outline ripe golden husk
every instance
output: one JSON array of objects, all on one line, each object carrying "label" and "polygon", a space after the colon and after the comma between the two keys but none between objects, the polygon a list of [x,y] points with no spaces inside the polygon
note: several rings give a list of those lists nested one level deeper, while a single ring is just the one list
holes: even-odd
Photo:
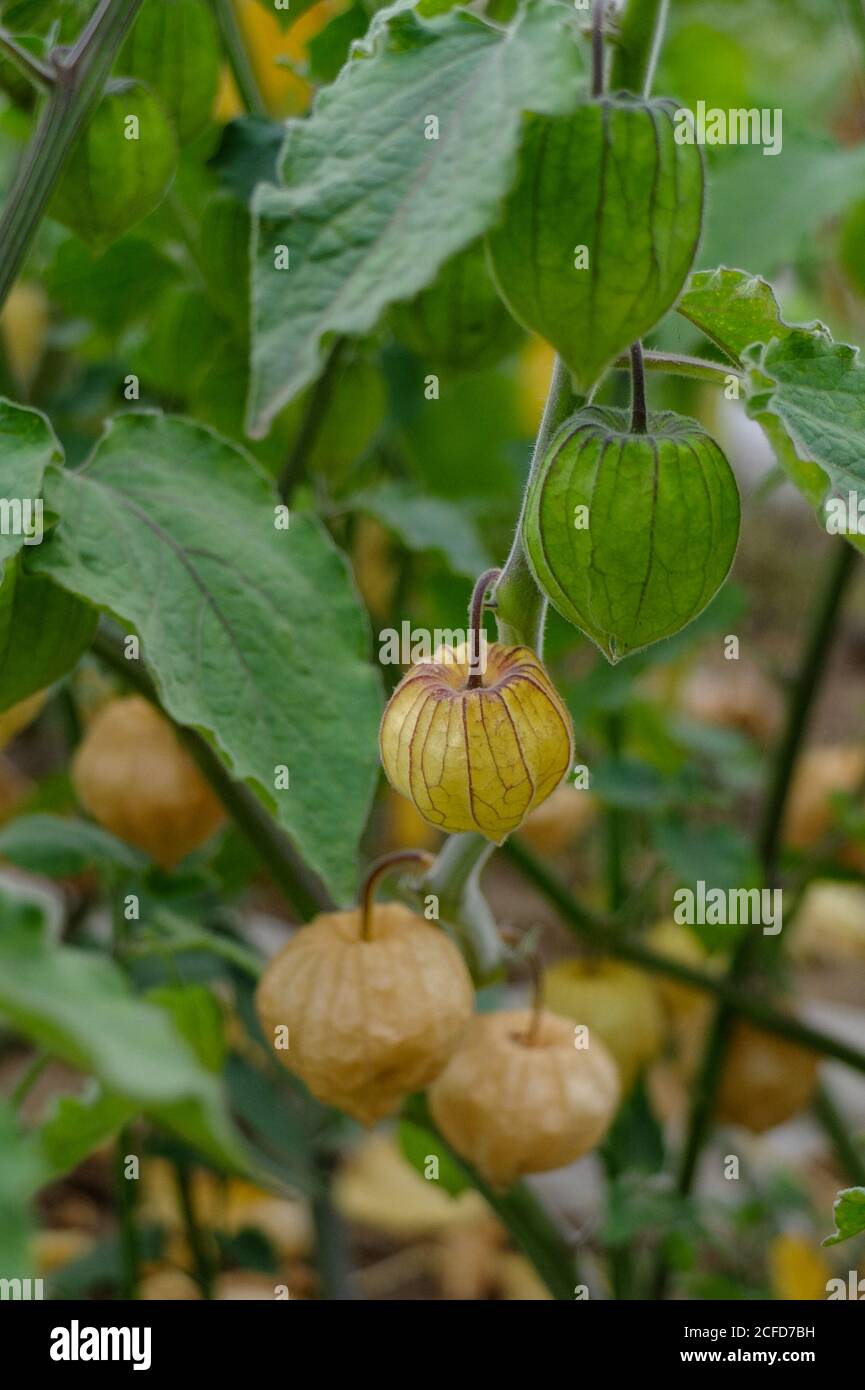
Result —
[{"label": "ripe golden husk", "polygon": [[717,1118],[724,1122],[738,1124],[758,1134],[785,1122],[807,1106],[813,1097],[818,1075],[818,1059],[815,1054],[782,1038],[765,1033],[745,1021],[739,1021],[734,1027],[722,1075],[717,1102]]},{"label": "ripe golden husk", "polygon": [[498,1189],[507,1188],[519,1175],[560,1168],[574,1161],[599,1144],[614,1116],[621,1095],[616,1065],[600,1040],[592,1039],[588,1048],[576,1049],[572,1023],[543,1011],[536,1040],[531,1046],[526,1041],[532,1018],[530,1009],[476,1015],[447,1067],[427,1095],[433,1119],[449,1143]]},{"label": "ripe golden husk", "polygon": [[[743,1018],[733,1025],[721,1075],[715,1107],[715,1118],[722,1123],[740,1125],[757,1135],[791,1119],[811,1102],[817,1084],[819,1059],[815,1054],[792,1042],[759,1029]],[[676,1070],[682,1084],[690,1089],[696,1082],[710,1024],[711,1009],[704,1013],[679,1019],[676,1028],[679,1047]]]},{"label": "ripe golden husk", "polygon": [[300,931],[266,968],[256,994],[257,1011],[268,1042],[273,1043],[280,1027],[288,1029],[288,1048],[275,1048],[276,1059],[301,1078],[316,1097],[368,1125],[395,1110],[406,1095],[424,1088],[441,1072],[458,1044],[472,1013],[475,992],[460,952],[444,932],[398,903],[374,906],[369,941],[361,937],[362,917],[359,909],[320,915]]},{"label": "ripe golden husk", "polygon": [[414,665],[398,686],[385,709],[380,732],[381,757],[387,777],[395,789],[411,800],[428,823],[448,832],[477,831],[498,844],[559,786],[573,762],[573,737],[570,716],[538,658],[527,648],[492,645],[487,650],[486,668],[479,688],[466,689],[470,670],[465,648],[444,648],[435,660]]},{"label": "ripe golden husk", "polygon": [[94,820],[128,844],[148,853],[163,869],[172,870],[188,853],[204,844],[223,820],[223,808],[168,722],[146,699],[135,696],[113,701],[97,712],[76,754],[71,771],[77,799]]}]

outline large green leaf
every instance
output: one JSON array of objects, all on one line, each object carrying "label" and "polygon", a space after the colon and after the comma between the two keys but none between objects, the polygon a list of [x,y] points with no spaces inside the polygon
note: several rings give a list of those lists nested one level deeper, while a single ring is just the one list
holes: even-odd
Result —
[{"label": "large green leaf", "polygon": [[[441,264],[487,230],[512,179],[523,110],[554,114],[570,109],[579,96],[582,58],[575,40],[575,16],[559,5],[532,0],[513,29],[503,32],[462,11],[428,22],[399,7],[375,17],[363,56],[348,64],[333,85],[322,92],[309,119],[289,123],[281,165],[283,187],[261,186],[254,198],[251,432],[262,435],[277,411],[317,374],[326,336],[368,332],[388,304],[411,297],[432,280]],[[289,269],[276,269],[275,247],[289,248]],[[429,138],[428,116],[438,120],[438,138]]]},{"label": "large green leaf", "polygon": [[0,894],[0,1012],[20,1033],[56,1057],[95,1075],[107,1090],[134,1103],[136,1107],[195,1146],[221,1166],[244,1171],[248,1166],[246,1150],[230,1120],[220,1086],[199,1062],[162,1009],[135,998],[126,979],[115,963],[104,956],[49,942],[40,926],[14,920],[4,894]]},{"label": "large green leaf", "polygon": [[[136,628],[166,709],[179,723],[203,730],[236,777],[248,782],[296,841],[301,852],[341,899],[354,892],[356,849],[377,775],[376,736],[379,713],[378,680],[366,659],[369,633],[343,558],[314,517],[294,515],[288,530],[277,529],[273,486],[246,455],[209,430],[187,421],[146,412],[118,416],[83,469],[74,473],[53,467],[47,480],[46,497],[63,519],[38,553],[38,566],[58,582]],[[290,789],[275,791],[281,766],[288,767]]]},{"label": "large green leaf", "polygon": [[[846,505],[848,496],[865,497],[865,369],[858,359],[858,349],[833,342],[825,331],[794,330],[781,340],[751,347],[744,355],[748,374],[748,413],[764,427],[781,463],[825,523],[827,504],[835,497]],[[865,550],[865,536],[851,532],[850,541]]]},{"label": "large green leaf", "polygon": [[24,569],[20,556],[7,562],[0,585],[0,710],[4,710],[51,684],[72,668],[91,642],[98,615],[92,606],[57,586],[44,576],[30,574]]},{"label": "large green leaf", "polygon": [[[754,343],[768,343],[774,338],[785,338],[793,329],[783,319],[772,286],[762,278],[737,269],[719,268],[693,273],[676,310],[688,319],[735,361],[741,363],[743,351]],[[809,329],[816,332],[820,326],[814,323]]]}]

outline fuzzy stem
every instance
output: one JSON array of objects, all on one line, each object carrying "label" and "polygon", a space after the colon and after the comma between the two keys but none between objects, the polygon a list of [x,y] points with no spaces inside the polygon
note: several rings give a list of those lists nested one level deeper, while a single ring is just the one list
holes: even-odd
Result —
[{"label": "fuzzy stem", "polygon": [[482,685],[483,673],[482,647],[483,643],[483,615],[487,593],[492,584],[499,578],[501,571],[495,567],[484,572],[477,581],[473,590],[469,610],[469,673],[466,689],[478,689]]},{"label": "fuzzy stem", "polygon": [[[744,380],[744,373],[732,364],[728,365],[697,357],[653,350],[643,350],[643,366],[646,371],[662,372],[687,378],[701,380],[716,384],[725,384],[729,376]],[[631,352],[617,358],[613,365],[615,369],[630,370],[632,365]]]},{"label": "fuzzy stem", "polygon": [[548,396],[534,449],[522,507],[510,552],[495,589],[496,615],[500,642],[507,645],[527,645],[542,655],[546,600],[537,586],[526,557],[522,532],[528,489],[543,464],[548,448],[557,430],[576,406],[570,375],[562,360],[557,357],[554,364]]},{"label": "fuzzy stem", "polygon": [[632,385],[631,410],[631,434],[646,434],[647,428],[647,414],[645,384],[645,376],[642,346],[640,342],[635,342],[630,349],[630,361]]},{"label": "fuzzy stem", "polygon": [[0,217],[0,304],[1,308],[19,272],[72,148],[97,104],[118,51],[139,10],[142,0],[103,0],[70,53],[60,49],[52,57],[55,79],[38,125],[7,194]]},{"label": "fuzzy stem", "polygon": [[625,90],[646,97],[650,91],[663,40],[669,8],[669,0],[629,0],[620,21],[618,42],[611,73],[611,91]]},{"label": "fuzzy stem", "polygon": [[604,68],[605,48],[604,25],[606,0],[594,0],[592,19],[592,97],[596,99],[602,97],[604,92]]}]

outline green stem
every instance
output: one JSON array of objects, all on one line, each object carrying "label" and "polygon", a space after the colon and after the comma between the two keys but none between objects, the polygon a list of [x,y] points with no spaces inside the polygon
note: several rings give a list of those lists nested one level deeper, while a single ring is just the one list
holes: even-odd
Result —
[{"label": "green stem", "polygon": [[515,1244],[529,1259],[556,1300],[574,1301],[575,1286],[579,1281],[575,1255],[564,1240],[550,1216],[525,1184],[516,1181],[504,1194],[494,1190],[478,1172],[454,1151],[435,1126],[424,1097],[415,1095],[404,1105],[403,1114],[411,1123],[428,1132],[439,1150],[445,1152],[451,1161],[481,1194],[506,1228]]},{"label": "green stem", "polygon": [[283,502],[290,502],[296,487],[304,477],[313,445],[323,423],[334,385],[335,374],[347,341],[344,337],[338,337],[333,344],[311,393],[295,440],[279,479],[279,492]]},{"label": "green stem", "polygon": [[[288,838],[250,790],[232,778],[211,746],[195,731],[176,725],[177,731],[237,826],[253,847],[277,884],[300,916],[305,919],[333,907],[333,901],[320,881],[309,869]],[[126,660],[122,636],[105,624],[100,624],[92,645],[93,653],[106,665],[120,675],[145,697],[162,708],[155,688],[142,662]]]},{"label": "green stem", "polygon": [[629,0],[619,23],[619,36],[611,72],[610,88],[612,92],[626,90],[637,95],[648,96],[662,45],[669,7],[669,0]]},{"label": "green stem", "polygon": [[354,1298],[350,1275],[350,1264],[344,1222],[334,1203],[332,1189],[334,1161],[330,1155],[319,1158],[317,1169],[322,1181],[322,1189],[312,1198],[312,1213],[315,1232],[315,1262],[319,1280],[319,1294],[324,1301],[350,1301]]},{"label": "green stem", "polygon": [[852,1185],[865,1186],[865,1155],[848,1132],[845,1121],[828,1089],[821,1085],[818,1089],[814,1104],[814,1112],[832,1143],[841,1166]]},{"label": "green stem", "polygon": [[[709,359],[654,350],[643,350],[643,366],[646,371],[661,372],[686,378],[705,381],[714,384],[724,384],[730,375],[743,381],[744,373],[734,366],[715,362]],[[615,369],[630,371],[632,366],[631,353],[618,356],[613,365]]]},{"label": "green stem", "polygon": [[19,272],[71,150],[99,100],[118,51],[140,7],[143,0],[102,0],[73,49],[52,54],[54,81],[34,135],[21,162],[0,214],[0,304],[1,308]]},{"label": "green stem", "polygon": [[541,467],[552,439],[560,426],[576,406],[570,375],[562,360],[557,357],[554,364],[548,396],[534,450],[523,502],[511,550],[495,589],[494,596],[499,639],[503,644],[528,646],[542,654],[546,601],[535,581],[527,560],[523,543],[522,528],[529,486]]},{"label": "green stem", "polygon": [[17,42],[5,27],[0,26],[0,50],[30,82],[40,90],[49,90],[54,86],[56,79],[55,70]]},{"label": "green stem", "polygon": [[177,1160],[174,1164],[175,1174],[186,1236],[193,1262],[194,1277],[205,1300],[213,1300],[216,1265],[209,1234],[200,1224],[195,1208],[192,1190],[190,1168],[184,1160]]},{"label": "green stem", "polygon": [[49,1061],[49,1055],[45,1053],[37,1053],[30,1061],[24,1069],[11,1094],[9,1103],[12,1109],[17,1112],[20,1108]]},{"label": "green stem", "polygon": [[782,742],[776,758],[759,834],[759,849],[768,884],[774,880],[784,811],[794,768],[807,728],[816,692],[825,667],[828,651],[832,641],[835,619],[854,569],[857,553],[849,543],[839,541],[830,563],[829,571],[806,645],[798,678],[793,692]]},{"label": "green stem", "polygon": [[476,832],[466,832],[449,836],[419,890],[421,895],[435,895],[438,899],[440,919],[452,925],[464,949],[474,977],[480,981],[488,979],[501,967],[504,957],[504,946],[494,918],[480,888],[480,875],[494,848],[492,843]]},{"label": "green stem", "polygon": [[139,1295],[139,1243],[134,1217],[136,1190],[136,1180],[125,1177],[125,1160],[131,1149],[131,1131],[125,1127],[120,1132],[115,1144],[115,1185],[120,1228],[120,1283],[121,1297],[125,1300],[136,1300]]},{"label": "green stem", "polygon": [[258,116],[267,116],[267,109],[254,68],[239,25],[232,0],[213,0],[213,6],[222,37],[224,47],[241,100],[249,113]]},{"label": "green stem", "polygon": [[865,1073],[865,1053],[858,1048],[776,1009],[762,998],[729,981],[654,951],[638,938],[623,934],[615,921],[597,916],[581,905],[561,882],[516,838],[511,837],[503,847],[503,852],[557,909],[563,921],[582,939],[611,957],[627,961],[643,969],[712,995],[764,1031],[844,1063],[859,1072]]}]

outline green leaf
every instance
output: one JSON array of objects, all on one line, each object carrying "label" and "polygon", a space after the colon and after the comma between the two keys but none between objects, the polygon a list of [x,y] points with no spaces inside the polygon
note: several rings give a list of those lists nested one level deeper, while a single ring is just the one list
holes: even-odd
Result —
[{"label": "green leaf", "polygon": [[0,584],[0,710],[4,710],[50,685],[69,671],[91,643],[98,615],[91,605],[75,597],[42,576],[29,574],[23,567],[20,556],[6,564]]},{"label": "green leaf", "polygon": [[15,556],[23,547],[28,534],[33,537],[38,534],[39,516],[34,504],[41,496],[45,469],[62,458],[60,447],[47,419],[39,412],[15,405],[4,399],[0,399],[0,498],[8,504],[2,517],[4,523],[0,528],[0,564]]},{"label": "green leaf", "polygon": [[156,93],[173,123],[182,145],[194,139],[208,124],[218,89],[220,65],[220,48],[217,28],[212,13],[203,0],[145,0],[117,61],[117,70],[142,82]]},{"label": "green leaf", "polygon": [[734,826],[724,824],[712,825],[692,824],[680,818],[660,818],[653,822],[651,832],[654,847],[677,876],[682,885],[693,886],[701,879],[709,886],[725,889],[741,887],[748,888],[761,884],[761,874],[747,837]]},{"label": "green leaf", "polygon": [[157,307],[149,324],[147,336],[131,356],[131,367],[146,385],[174,401],[188,401],[211,366],[222,346],[230,336],[230,327],[200,290],[184,284],[169,292]]},{"label": "green leaf", "polygon": [[766,157],[758,146],[725,153],[718,168],[713,171],[706,232],[700,258],[702,266],[747,265],[768,278],[801,256],[813,256],[817,230],[857,198],[865,180],[865,145],[844,148],[824,138],[785,131],[783,151],[779,157]]},{"label": "green leaf", "polygon": [[840,1191],[834,1204],[835,1232],[823,1241],[823,1246],[831,1246],[865,1232],[865,1187],[859,1186]]},{"label": "green leaf", "polygon": [[[173,129],[158,99],[143,86],[131,81],[114,82],[94,112],[73,150],[49,206],[49,213],[100,252],[137,224],[159,205],[173,180],[178,157]],[[137,128],[130,123],[130,116],[137,121]]]},{"label": "green leaf", "polygon": [[30,872],[53,878],[71,876],[83,873],[92,868],[141,872],[148,866],[146,858],[100,827],[88,822],[46,814],[36,814],[17,818],[0,828],[0,856]]},{"label": "green leaf", "polygon": [[[687,287],[676,309],[740,366],[744,352],[750,345],[785,338],[793,329],[782,318],[773,288],[767,281],[744,271],[720,267],[713,270],[697,272],[690,277]],[[816,323],[808,326],[808,331],[821,331],[822,326]]]},{"label": "green leaf", "polygon": [[[350,900],[355,888],[356,850],[377,775],[376,738],[380,710],[378,677],[367,661],[369,632],[343,558],[314,517],[296,514],[288,530],[276,529],[276,494],[248,456],[205,428],[177,418],[138,412],[116,418],[86,466],[76,474],[52,468],[47,493],[63,520],[40,550],[39,566],[61,584],[136,628],[164,705],[174,720],[205,732],[235,777],[249,783],[339,899]],[[290,789],[275,790],[277,769],[288,767]]]},{"label": "green leaf", "polygon": [[[827,332],[795,329],[780,340],[749,349],[744,355],[748,374],[748,413],[763,426],[783,467],[819,515],[822,524],[831,534],[845,534],[860,549],[865,549],[865,536],[847,528],[848,496],[865,497],[865,369],[858,359],[858,349],[833,342]],[[854,513],[853,526],[865,525]]]},{"label": "green leaf", "polygon": [[[570,370],[578,393],[588,394],[614,359],[653,327],[674,303],[693,264],[702,226],[703,168],[700,148],[676,143],[675,103],[664,100],[646,101],[623,94],[582,105],[568,118],[531,121],[522,150],[519,178],[488,241],[492,271],[500,292],[518,321],[551,342]],[[567,208],[566,228],[561,216]]]},{"label": "green leaf", "polygon": [[539,473],[530,483],[523,526],[528,557],[539,585],[556,609],[595,642],[611,662],[681,630],[704,609],[725,580],[734,556],[739,534],[739,497],[734,475],[717,445],[694,421],[668,413],[649,418],[647,434],[631,434],[625,412],[590,406],[568,420],[553,440]]},{"label": "green leaf", "polygon": [[135,998],[124,975],[113,962],[103,956],[48,942],[38,928],[15,926],[8,917],[5,892],[0,897],[0,1011],[20,1033],[61,1060],[94,1074],[107,1090],[125,1098],[158,1123],[175,1132],[222,1167],[245,1172],[248,1165],[243,1143],[232,1125],[218,1082],[202,1067],[162,1010]]},{"label": "green leaf", "polygon": [[591,790],[607,806],[638,812],[656,812],[667,807],[689,801],[693,794],[693,788],[684,780],[666,776],[650,764],[634,758],[618,758],[605,760],[592,771]]},{"label": "green leaf", "polygon": [[443,369],[449,373],[468,370],[482,370],[494,365],[514,349],[524,336],[498,295],[489,273],[483,241],[478,241],[449,261],[433,282],[411,301],[394,307],[389,320],[395,336],[419,358],[426,371]]},{"label": "green leaf", "polygon": [[278,175],[278,161],[284,138],[285,129],[283,124],[256,116],[244,116],[231,121],[225,126],[220,144],[210,161],[210,167],[214,169],[223,186],[243,202],[249,202],[258,183],[275,182]]},{"label": "green leaf", "polygon": [[12,1108],[6,1101],[0,1099],[0,1279],[24,1279],[32,1277],[32,1258],[29,1247],[30,1225],[29,1204],[36,1190],[49,1176],[35,1136],[21,1133]]},{"label": "green leaf", "polygon": [[602,1146],[602,1151],[614,1173],[628,1168],[647,1173],[658,1173],[664,1165],[665,1147],[663,1131],[652,1109],[647,1095],[644,1075],[640,1074],[626,1100],[620,1107]]},{"label": "green leaf", "polygon": [[369,14],[364,5],[355,0],[343,13],[338,14],[317,34],[308,42],[309,68],[310,76],[319,82],[329,83],[334,80],[347,60],[351,43],[365,34],[369,24]]},{"label": "green leaf", "polygon": [[207,202],[201,222],[199,264],[211,296],[220,309],[236,325],[245,331],[249,305],[249,279],[248,264],[251,221],[247,205],[231,193],[219,191]]},{"label": "green leaf", "polygon": [[[470,1188],[471,1184],[464,1170],[454,1162],[446,1145],[431,1131],[407,1119],[401,1119],[398,1129],[398,1142],[402,1154],[419,1175],[427,1181],[432,1182],[453,1197]],[[431,1157],[437,1164],[437,1176],[429,1177]]]},{"label": "green leaf", "polygon": [[[251,433],[262,436],[277,411],[318,374],[324,340],[334,334],[363,334],[372,328],[387,305],[414,295],[433,279],[440,266],[485,231],[511,181],[523,110],[558,112],[570,109],[578,94],[583,60],[574,40],[574,18],[563,7],[531,1],[513,29],[503,33],[460,11],[427,23],[408,11],[380,13],[371,27],[363,56],[348,64],[334,84],[320,93],[310,118],[289,123],[281,164],[283,187],[261,186],[254,196]],[[289,269],[276,269],[275,246],[289,248]],[[439,138],[426,138],[426,114],[437,117]]]},{"label": "green leaf", "polygon": [[466,508],[415,490],[408,482],[381,483],[373,488],[351,494],[346,500],[347,507],[375,518],[402,541],[410,550],[439,552],[444,557],[454,573],[475,578],[490,564],[489,555]]},{"label": "green leaf", "polygon": [[225,1060],[226,1050],[222,1014],[219,1004],[211,990],[200,984],[159,986],[146,992],[146,999],[164,1009],[170,1016],[178,1032],[187,1042],[203,1066],[210,1072],[219,1073]]},{"label": "green leaf", "polygon": [[73,237],[66,237],[58,247],[53,261],[47,270],[45,284],[50,296],[69,316],[88,319],[114,337],[129,324],[149,316],[165,290],[178,276],[178,266],[143,237],[129,236],[114,244],[98,261],[86,246]]},{"label": "green leaf", "polygon": [[640,1236],[682,1234],[696,1229],[697,1217],[693,1202],[661,1184],[656,1176],[639,1173],[625,1173],[609,1185],[607,1214],[599,1233],[602,1243],[615,1249],[632,1245]]},{"label": "green leaf", "polygon": [[135,1115],[136,1107],[129,1100],[102,1090],[92,1083],[82,1097],[59,1097],[52,1113],[45,1121],[38,1132],[40,1146],[52,1180],[74,1169],[97,1148],[115,1135]]}]

